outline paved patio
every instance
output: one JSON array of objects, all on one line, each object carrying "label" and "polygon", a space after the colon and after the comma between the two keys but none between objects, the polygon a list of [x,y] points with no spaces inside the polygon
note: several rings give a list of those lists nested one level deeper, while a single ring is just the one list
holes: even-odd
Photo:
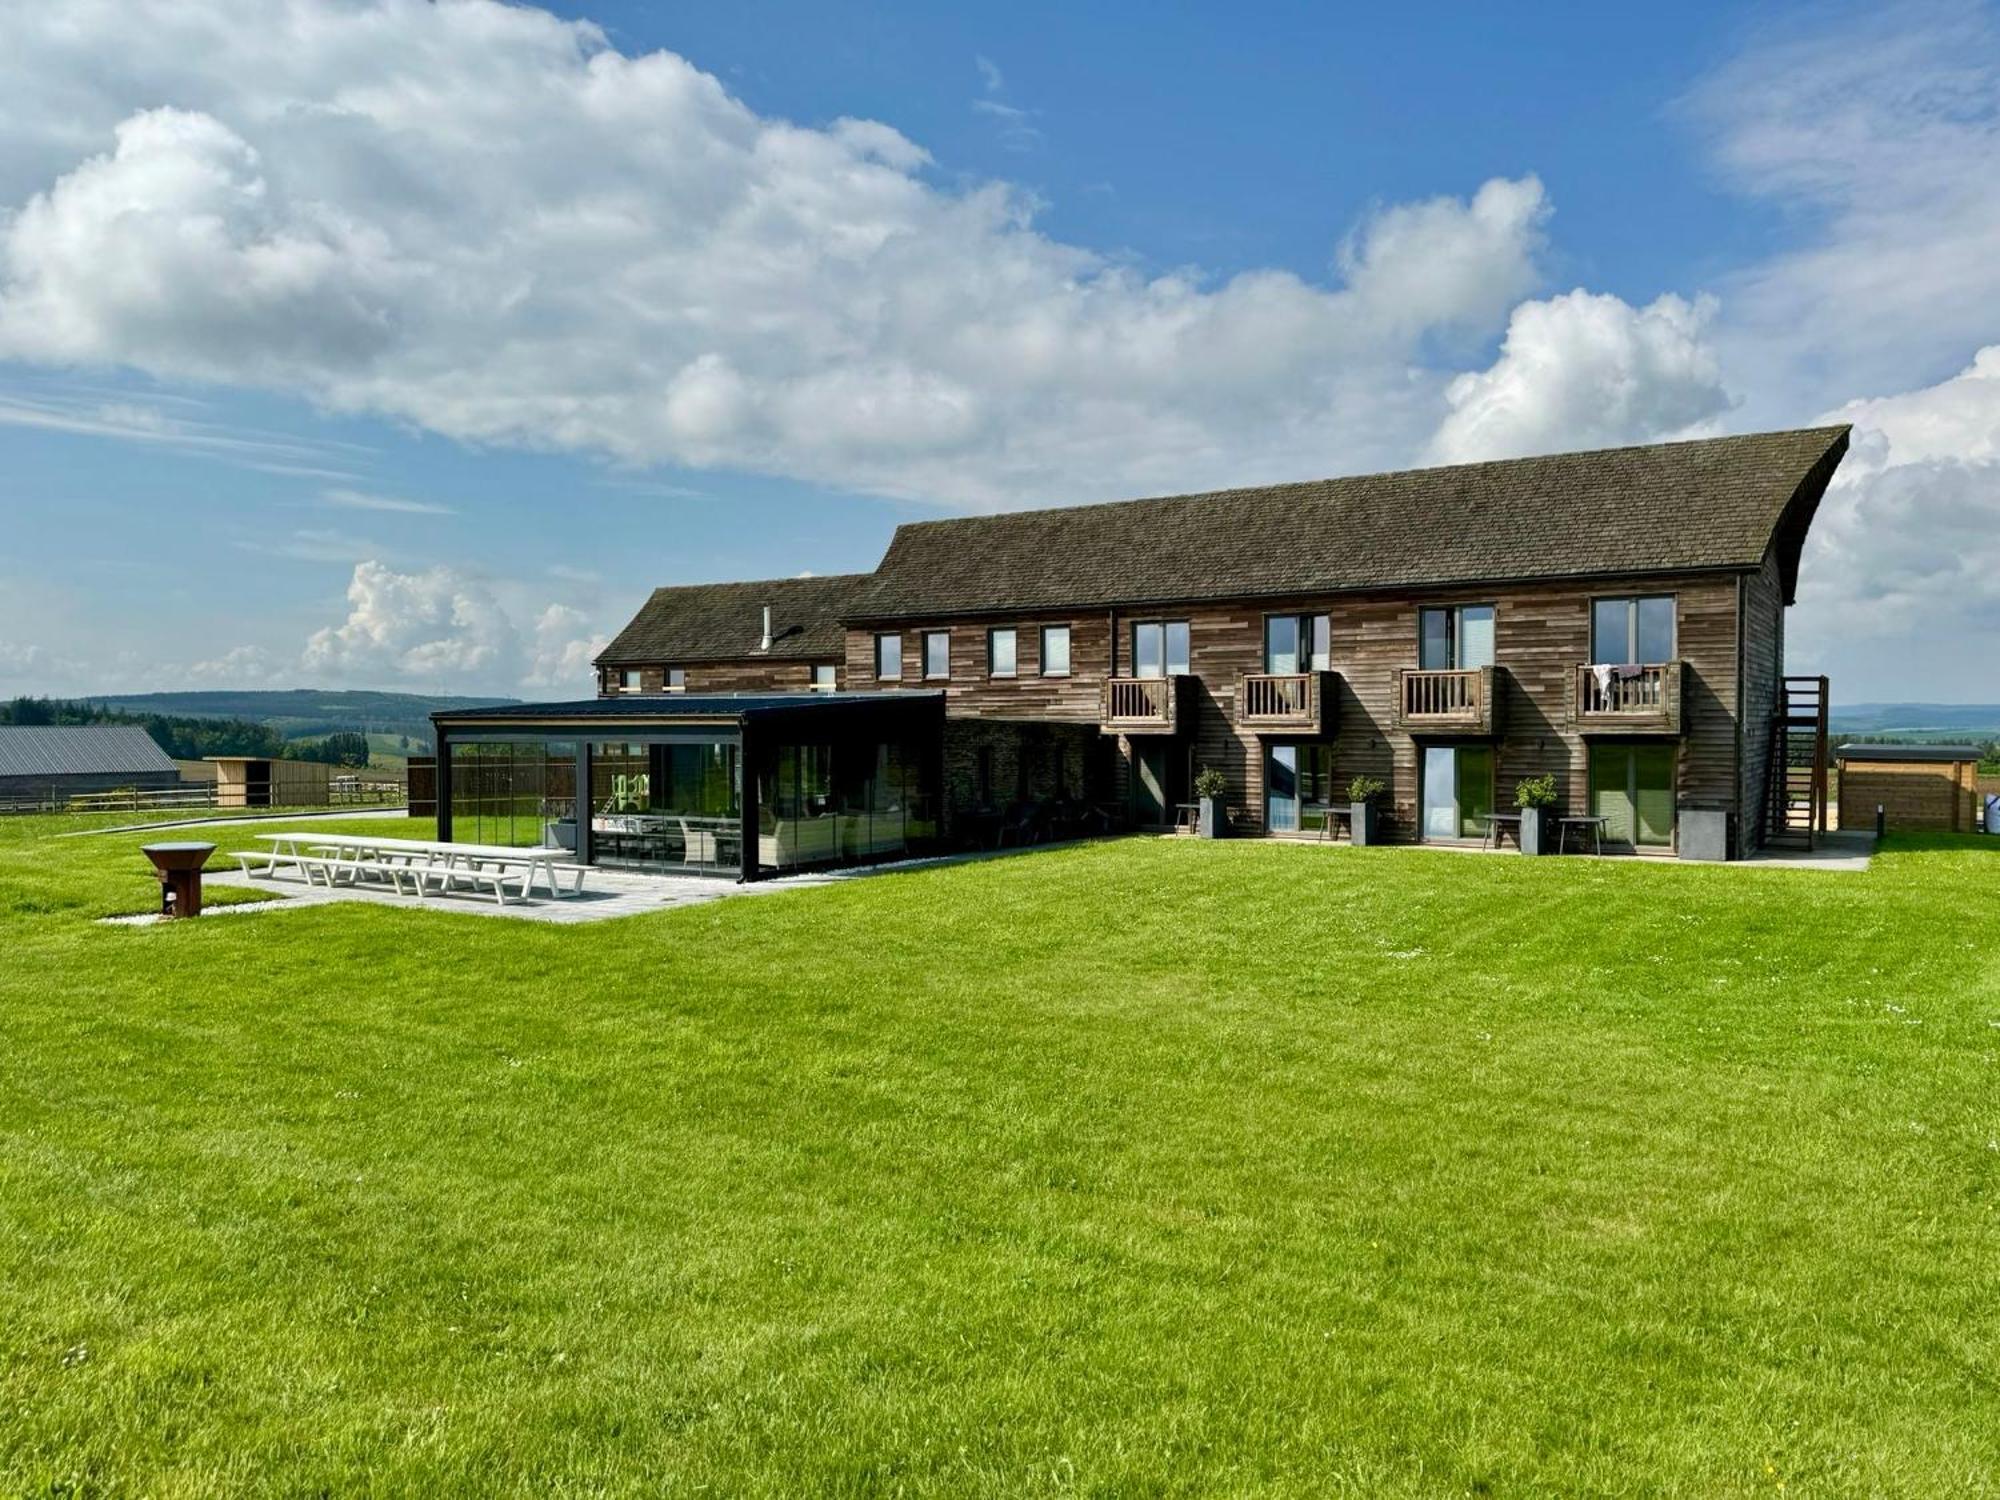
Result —
[{"label": "paved patio", "polygon": [[[340,903],[357,903],[556,924],[579,924],[691,906],[736,896],[761,896],[896,873],[994,858],[1006,858],[1068,846],[1061,843],[947,855],[891,863],[777,876],[744,885],[730,878],[635,872],[592,867],[583,894],[552,898],[543,890],[526,899],[511,896],[503,907],[491,895],[468,890],[426,896],[421,901],[382,885],[310,885],[294,874],[253,877],[212,865],[203,878],[205,892],[224,889],[254,892],[271,899],[203,906],[202,919],[298,910]],[[156,925],[161,919],[155,912],[102,919],[107,925]]]}]

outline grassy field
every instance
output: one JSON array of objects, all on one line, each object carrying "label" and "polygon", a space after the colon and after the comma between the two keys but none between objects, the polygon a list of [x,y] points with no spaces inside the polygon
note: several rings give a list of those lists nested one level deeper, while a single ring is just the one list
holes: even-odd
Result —
[{"label": "grassy field", "polygon": [[1865,875],[1182,841],[1120,841],[565,929],[411,910],[348,906],[122,930],[89,919],[155,903],[134,835],[51,842],[52,821],[11,820],[0,841],[0,1494],[743,1494],[1978,1495],[2000,1490],[2000,841],[1900,841]]}]

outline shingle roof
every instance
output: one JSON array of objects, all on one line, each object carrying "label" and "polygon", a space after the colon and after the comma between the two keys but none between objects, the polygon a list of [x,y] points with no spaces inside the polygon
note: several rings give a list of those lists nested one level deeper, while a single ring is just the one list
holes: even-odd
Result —
[{"label": "shingle roof", "polygon": [[1152,603],[1596,575],[1755,568],[1779,538],[1788,599],[1806,525],[1847,444],[1847,426],[1834,426],[1111,503],[904,524],[847,615],[855,620]]},{"label": "shingle roof", "polygon": [[[689,585],[656,589],[634,618],[595,659],[598,664],[684,663],[748,659],[840,659],[845,645],[840,621],[856,590],[869,575],[845,574],[759,581]],[[773,646],[761,653],[762,611],[767,604],[773,608]]]},{"label": "shingle roof", "polygon": [[75,725],[71,726],[0,726],[0,776],[155,774],[178,774],[176,765],[140,725]]}]

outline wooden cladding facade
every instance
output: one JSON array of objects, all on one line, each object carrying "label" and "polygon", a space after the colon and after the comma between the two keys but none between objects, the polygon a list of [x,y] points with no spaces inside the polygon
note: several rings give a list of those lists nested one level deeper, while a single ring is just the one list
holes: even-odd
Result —
[{"label": "wooden cladding facade", "polygon": [[[789,659],[749,659],[723,662],[690,663],[681,668],[685,676],[682,691],[690,693],[799,693],[812,689],[812,662]],[[653,694],[665,693],[668,663],[640,667],[640,687],[623,688],[624,667],[608,667],[600,670],[599,696],[618,696],[624,693]],[[836,672],[837,686],[846,686],[844,668]],[[832,657],[823,664],[840,666]]]},{"label": "wooden cladding facade", "polygon": [[[1464,740],[1494,747],[1496,806],[1510,806],[1515,781],[1552,772],[1564,811],[1587,811],[1591,745],[1612,734],[1629,744],[1633,727],[1612,725],[1601,736],[1576,721],[1577,672],[1592,659],[1591,605],[1597,598],[1668,594],[1675,596],[1679,695],[1672,729],[1659,737],[1677,748],[1676,792],[1680,807],[1724,807],[1736,816],[1736,850],[1747,850],[1757,833],[1764,772],[1748,748],[1767,739],[1782,649],[1783,605],[1774,564],[1755,575],[1718,574],[1499,585],[1387,595],[1305,596],[1069,615],[990,615],[849,625],[842,686],[850,690],[942,689],[949,718],[1098,726],[1105,710],[1107,678],[1129,676],[1134,621],[1186,621],[1190,680],[1180,685],[1177,743],[1186,747],[1191,768],[1215,767],[1227,777],[1232,823],[1247,832],[1263,829],[1265,746],[1294,741],[1331,745],[1335,799],[1354,775],[1387,781],[1392,835],[1413,838],[1418,825],[1421,747]],[[1495,665],[1479,684],[1489,696],[1477,723],[1462,727],[1415,725],[1403,715],[1402,683],[1419,666],[1419,608],[1453,604],[1493,605]],[[1243,721],[1236,698],[1245,680],[1263,674],[1265,616],[1321,614],[1330,617],[1331,674],[1322,679],[1324,733]],[[1069,673],[1051,678],[1040,671],[1041,630],[1050,624],[1069,627]],[[990,630],[1015,630],[1015,673],[1007,677],[988,673]],[[876,678],[878,636],[900,634],[902,677],[886,682]],[[949,675],[925,678],[925,634],[947,632]],[[1158,737],[1117,734],[1117,785],[1122,796],[1136,746]],[[1744,714],[1747,691],[1763,714]]]}]

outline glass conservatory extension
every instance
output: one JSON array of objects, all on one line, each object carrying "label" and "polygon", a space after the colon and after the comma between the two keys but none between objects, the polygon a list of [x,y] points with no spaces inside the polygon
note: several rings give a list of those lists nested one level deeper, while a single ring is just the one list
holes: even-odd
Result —
[{"label": "glass conservatory extension", "polygon": [[943,702],[940,694],[823,694],[634,697],[456,711],[436,715],[440,838],[466,843],[565,847],[584,863],[633,870],[723,875],[747,880],[785,871],[884,860],[931,848],[939,836]]}]

